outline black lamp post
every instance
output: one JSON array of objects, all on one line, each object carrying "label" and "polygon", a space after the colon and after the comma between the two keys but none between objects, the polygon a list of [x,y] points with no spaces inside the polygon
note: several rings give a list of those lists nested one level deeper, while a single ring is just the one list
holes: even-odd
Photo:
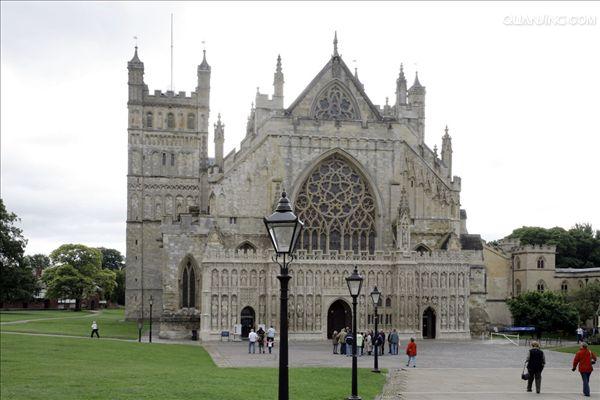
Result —
[{"label": "black lamp post", "polygon": [[363,278],[358,272],[356,265],[352,274],[352,275],[346,278],[347,283],[353,304],[353,324],[352,330],[354,336],[352,342],[352,393],[348,400],[361,400],[361,398],[357,392],[357,348],[356,344],[357,330],[357,298],[359,295],[361,290]]},{"label": "black lamp post", "polygon": [[149,319],[149,342],[152,343],[152,322],[153,314],[152,316],[153,302],[153,296],[151,295],[149,299],[150,314]]},{"label": "black lamp post", "polygon": [[[286,193],[283,192],[278,204],[274,213],[263,219],[276,254],[273,259],[280,267],[280,273],[277,277],[281,285],[280,308],[280,334],[279,379],[278,400],[289,400],[288,357],[288,285],[291,278],[288,273],[288,266],[293,260],[293,255],[303,224],[293,212],[291,205]],[[282,259],[281,263],[279,260],[280,256]]]},{"label": "black lamp post", "polygon": [[[376,285],[370,295],[373,302],[375,315],[374,314],[375,322],[375,330],[374,334],[375,336],[373,339],[378,336],[378,312],[377,308],[381,296],[381,292],[379,292]],[[374,340],[375,345],[374,346],[375,351],[374,356],[374,367],[372,371],[376,373],[380,373],[378,366],[378,351],[377,340]]]}]

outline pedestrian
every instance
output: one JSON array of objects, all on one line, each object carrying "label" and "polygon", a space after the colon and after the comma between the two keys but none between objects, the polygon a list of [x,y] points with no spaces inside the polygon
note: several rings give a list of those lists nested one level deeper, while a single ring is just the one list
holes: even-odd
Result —
[{"label": "pedestrian", "polygon": [[583,341],[584,337],[584,331],[582,327],[580,326],[579,326],[576,331],[577,337],[577,342],[578,344]]},{"label": "pedestrian", "polygon": [[536,393],[540,393],[542,376],[541,378],[542,371],[545,365],[545,357],[543,351],[539,347],[539,343],[536,341],[532,341],[531,344],[532,349],[530,349],[526,360],[529,377],[527,383],[527,392],[532,392],[532,386],[533,382],[535,379]]},{"label": "pedestrian", "polygon": [[248,353],[255,353],[255,344],[258,338],[258,336],[254,329],[251,329],[251,332],[250,332],[248,337],[249,341],[249,348]]},{"label": "pedestrian", "polygon": [[579,371],[581,375],[583,383],[583,393],[585,397],[590,397],[590,389],[589,382],[591,374],[593,370],[592,366],[597,360],[597,355],[587,348],[589,347],[586,342],[582,342],[579,350],[574,357],[572,371],[576,370],[577,366],[579,366]]},{"label": "pedestrian", "polygon": [[388,354],[393,354],[392,351],[392,332],[391,332],[387,334],[388,350]]},{"label": "pedestrian", "polygon": [[91,332],[91,336],[90,336],[92,339],[95,333],[98,339],[99,339],[98,325],[97,324],[94,320],[91,326],[92,331]]},{"label": "pedestrian", "polygon": [[337,330],[334,330],[332,334],[333,353],[334,354],[338,354],[338,350],[339,342],[338,344],[339,336]]},{"label": "pedestrian", "polygon": [[273,326],[271,325],[269,329],[267,331],[267,347],[270,355],[272,353],[272,349],[274,345],[274,340],[276,331],[275,330]]},{"label": "pedestrian", "polygon": [[397,355],[398,353],[399,340],[399,336],[395,328],[390,335],[391,353],[393,355]]},{"label": "pedestrian", "polygon": [[260,353],[264,354],[265,352],[264,348],[265,336],[265,332],[261,325],[258,330],[257,333],[258,337],[257,342],[258,340],[259,353]]},{"label": "pedestrian", "polygon": [[364,337],[361,332],[357,332],[356,337],[357,356],[361,356],[363,355],[363,351]]},{"label": "pedestrian", "polygon": [[414,338],[410,338],[410,342],[408,344],[406,348],[406,353],[408,357],[408,360],[406,366],[409,367],[412,360],[413,364],[413,368],[417,368],[416,367],[417,345],[416,344]]},{"label": "pedestrian", "polygon": [[340,354],[345,355],[346,353],[345,339],[347,334],[346,328],[343,328],[338,335],[338,342],[340,346]]},{"label": "pedestrian", "polygon": [[346,348],[345,352],[346,356],[352,356],[353,354],[352,349],[352,345],[354,341],[354,333],[351,331],[349,331],[347,335],[345,337],[345,344]]},{"label": "pedestrian", "polygon": [[379,334],[379,341],[378,343],[380,355],[383,356],[385,352],[385,350],[386,336],[382,328]]},{"label": "pedestrian", "polygon": [[368,355],[371,355],[372,351],[372,336],[371,332],[367,332],[367,334],[365,338],[365,348]]}]

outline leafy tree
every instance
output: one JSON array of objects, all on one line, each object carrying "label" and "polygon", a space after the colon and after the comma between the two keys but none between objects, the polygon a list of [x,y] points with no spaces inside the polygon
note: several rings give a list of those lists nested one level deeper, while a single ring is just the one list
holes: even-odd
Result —
[{"label": "leafy tree", "polygon": [[564,296],[558,293],[547,291],[542,293],[535,291],[530,291],[524,293],[517,297],[508,300],[507,303],[513,317],[515,324],[525,326],[535,326],[538,337],[542,335],[542,333],[559,331],[570,332],[576,328],[578,321],[578,313],[574,306],[565,299]]},{"label": "leafy tree", "polygon": [[102,268],[106,269],[117,270],[123,269],[125,265],[124,262],[124,258],[122,254],[117,250],[108,248],[100,247],[96,248],[101,252],[102,256]]},{"label": "leafy tree", "polygon": [[556,227],[548,229],[539,227],[524,227],[513,230],[509,237],[514,238],[519,238],[522,244],[527,245],[557,245],[556,266],[559,268],[588,268],[596,266],[600,266],[600,231],[594,232],[590,224],[576,224],[572,229],[566,230],[560,227]]},{"label": "leafy tree", "polygon": [[102,262],[102,253],[97,249],[78,244],[64,244],[50,254],[53,266],[44,272],[43,279],[48,289],[47,293],[50,298],[71,298],[76,300],[76,311],[81,309],[81,300],[96,293],[106,298],[110,296],[115,288],[115,272],[101,268]]},{"label": "leafy tree", "polygon": [[594,317],[600,306],[600,283],[595,282],[587,285],[573,293],[570,299],[571,304],[575,307],[579,314],[580,322],[584,322]]},{"label": "leafy tree", "polygon": [[22,230],[15,225],[20,219],[13,213],[7,212],[3,201],[0,197],[0,303],[16,301],[27,301],[33,298],[34,293],[38,291],[38,286],[32,270],[24,258],[24,249],[27,242],[22,233]]},{"label": "leafy tree", "polygon": [[24,256],[26,262],[33,270],[37,275],[41,275],[42,271],[49,267],[51,264],[50,258],[43,254],[37,254],[30,256]]},{"label": "leafy tree", "polygon": [[111,301],[120,305],[125,305],[125,268],[120,270],[115,271],[116,275],[116,287],[112,294]]}]

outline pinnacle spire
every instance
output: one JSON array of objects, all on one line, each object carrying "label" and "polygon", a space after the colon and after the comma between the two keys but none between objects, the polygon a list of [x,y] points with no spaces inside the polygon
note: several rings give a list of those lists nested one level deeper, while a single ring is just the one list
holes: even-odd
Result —
[{"label": "pinnacle spire", "polygon": [[199,67],[200,70],[206,70],[210,71],[211,67],[210,66],[207,62],[206,57],[206,49],[203,49],[203,59]]},{"label": "pinnacle spire", "polygon": [[401,63],[400,66],[399,79],[404,80],[405,80],[405,77],[403,67],[403,63]]},{"label": "pinnacle spire", "polygon": [[138,48],[137,43],[134,48],[134,55],[132,59],[131,58],[130,63],[141,63],[141,61],[138,56]]},{"label": "pinnacle spire", "polygon": [[279,54],[277,58],[276,71],[277,73],[281,73],[282,71],[281,57]]},{"label": "pinnacle spire", "polygon": [[445,127],[445,133],[444,138],[448,138],[450,137],[449,134],[449,129],[447,124]]},{"label": "pinnacle spire", "polygon": [[415,87],[421,87],[422,85],[420,83],[418,76],[418,71],[416,71],[415,74],[415,79],[413,85]]},{"label": "pinnacle spire", "polygon": [[338,51],[338,47],[337,30],[336,32],[335,30],[333,43],[334,47],[334,51],[333,56],[335,57],[339,56]]}]

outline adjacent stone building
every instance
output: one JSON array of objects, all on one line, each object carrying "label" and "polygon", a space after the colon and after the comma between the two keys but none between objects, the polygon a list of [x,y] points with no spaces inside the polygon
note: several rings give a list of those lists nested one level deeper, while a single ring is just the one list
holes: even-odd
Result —
[{"label": "adjacent stone building", "polygon": [[160,319],[160,336],[168,338],[189,337],[196,330],[202,340],[213,340],[240,324],[244,336],[252,326],[273,325],[279,330],[279,267],[271,260],[272,250],[261,218],[272,213],[283,190],[287,191],[296,213],[306,223],[291,270],[289,320],[290,338],[322,339],[350,323],[350,299],[345,279],[356,264],[365,279],[358,309],[359,329],[373,328],[373,308],[368,293],[376,286],[381,290],[380,325],[383,329],[397,328],[403,336],[465,338],[487,327],[486,280],[481,238],[466,231],[466,212],[460,208],[461,179],[452,175],[452,146],[448,128],[442,134],[441,152],[425,144],[425,89],[416,75],[410,89],[401,66],[395,85],[395,102],[377,107],[369,98],[355,70],[352,74],[338,52],[336,38],[332,54],[321,70],[292,103],[284,107],[284,77],[281,58],[276,59],[273,96],[257,93],[239,149],[224,155],[225,126],[219,116],[214,127],[214,161],[207,157],[211,69],[205,55],[198,69],[198,85],[192,94],[156,91],[151,94],[143,80],[144,66],[136,53],[128,64],[129,86],[126,315],[128,319],[148,318],[150,297],[153,301],[154,318]]}]

